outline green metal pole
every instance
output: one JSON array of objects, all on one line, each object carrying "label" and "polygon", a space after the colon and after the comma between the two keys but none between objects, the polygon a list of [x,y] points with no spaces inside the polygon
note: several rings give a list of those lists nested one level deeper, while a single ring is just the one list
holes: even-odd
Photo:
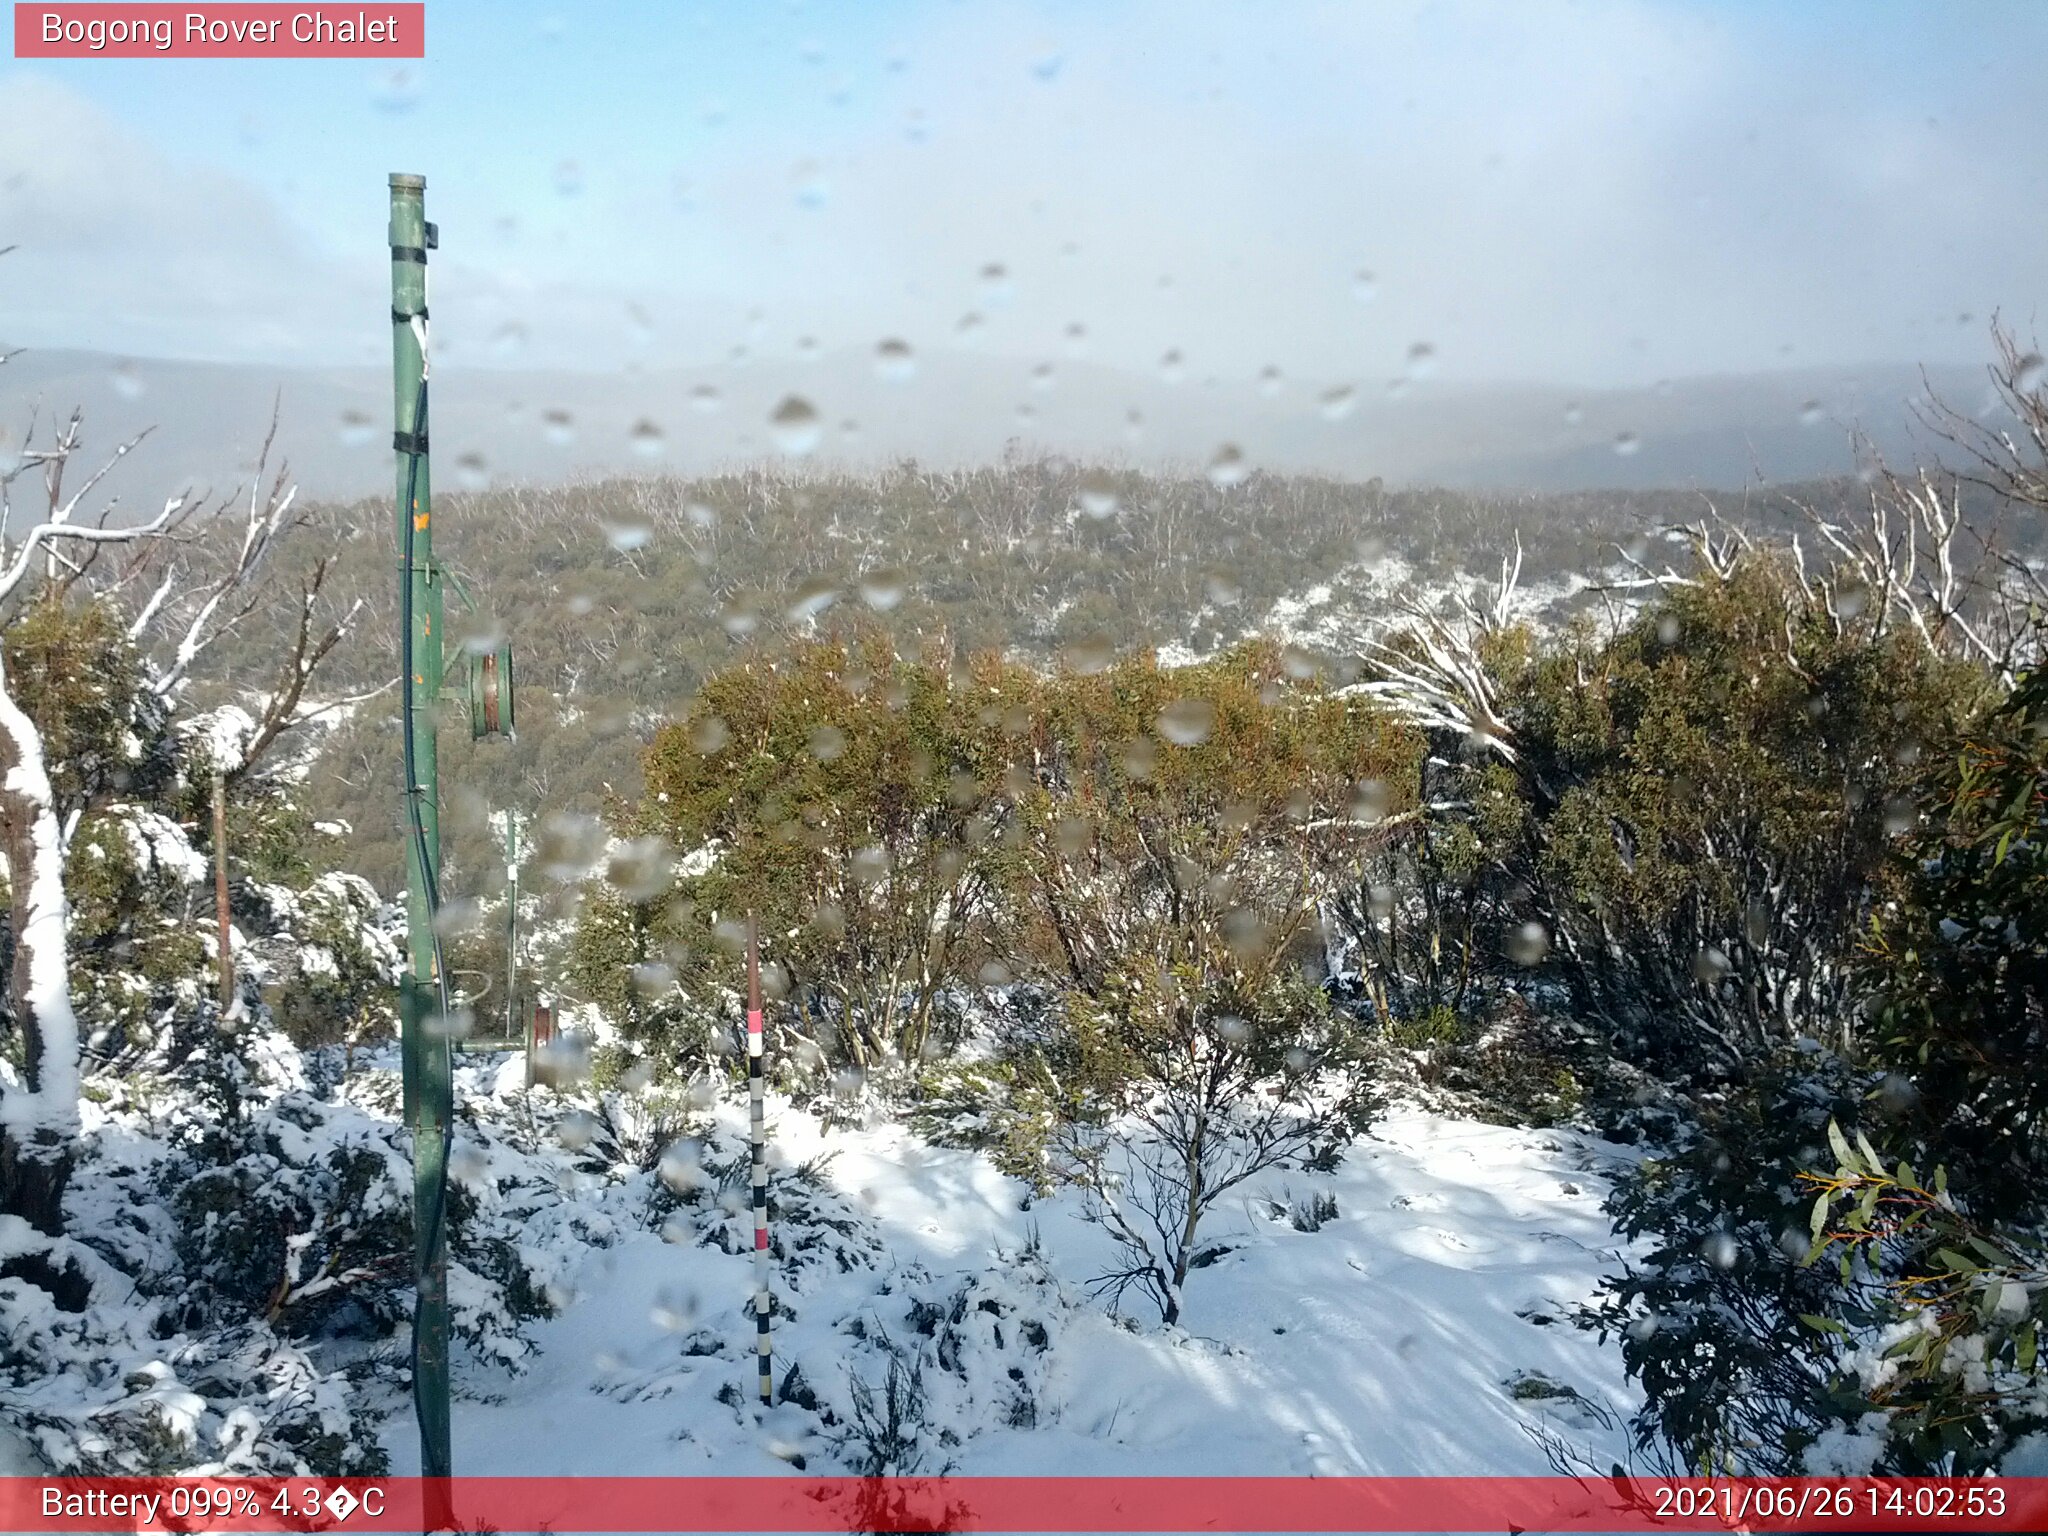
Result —
[{"label": "green metal pole", "polygon": [[439,986],[431,897],[439,876],[438,791],[435,715],[443,680],[441,591],[433,569],[430,488],[421,406],[427,361],[424,339],[427,308],[426,252],[429,238],[424,212],[424,177],[394,173],[389,180],[397,487],[396,545],[402,562],[410,539],[411,561],[401,579],[411,584],[411,665],[405,678],[406,708],[412,718],[413,748],[407,807],[409,968],[401,986],[404,1110],[412,1141],[415,1171],[415,1276],[419,1302],[414,1337],[415,1394],[421,1441],[421,1474],[432,1479],[451,1476],[445,1188],[447,1135],[452,1121],[452,1051],[446,1027],[434,1028]]}]

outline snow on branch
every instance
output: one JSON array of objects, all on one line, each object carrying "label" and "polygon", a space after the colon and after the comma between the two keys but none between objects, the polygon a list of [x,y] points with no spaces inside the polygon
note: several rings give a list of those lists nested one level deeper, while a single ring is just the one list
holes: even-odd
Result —
[{"label": "snow on branch", "polygon": [[1495,751],[1512,763],[1516,756],[1495,681],[1479,647],[1484,637],[1509,627],[1524,559],[1518,534],[1512,556],[1503,558],[1498,579],[1479,596],[1460,590],[1449,617],[1427,609],[1412,600],[1405,601],[1407,620],[1387,636],[1367,641],[1367,658],[1381,676],[1341,691],[1377,699],[1399,716],[1424,729],[1455,731],[1482,749]]},{"label": "snow on branch", "polygon": [[164,531],[184,503],[184,498],[175,496],[168,499],[159,515],[149,523],[120,528],[76,526],[55,517],[32,528],[17,548],[13,559],[0,573],[0,602],[5,602],[20,585],[32,568],[36,552],[61,540],[87,544],[116,544],[131,543]]},{"label": "snow on branch", "polygon": [[235,628],[260,604],[254,578],[282,535],[300,522],[292,514],[298,488],[285,485],[285,471],[281,469],[265,494],[262,489],[261,465],[267,459],[271,438],[267,436],[256,479],[252,483],[240,547],[230,568],[209,587],[175,647],[171,660],[158,673],[150,686],[159,697],[170,698],[180,692],[189,678],[191,665],[204,650]]}]

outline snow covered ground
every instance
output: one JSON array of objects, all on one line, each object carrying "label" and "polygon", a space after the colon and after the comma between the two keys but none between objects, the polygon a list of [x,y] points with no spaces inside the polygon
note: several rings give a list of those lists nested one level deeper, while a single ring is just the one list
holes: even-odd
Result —
[{"label": "snow covered ground", "polygon": [[[1585,1402],[1625,1419],[1633,1401],[1615,1352],[1568,1322],[1617,1255],[1599,1203],[1620,1150],[1569,1132],[1504,1129],[1411,1110],[1391,1112],[1332,1175],[1279,1174],[1250,1189],[1204,1231],[1232,1250],[1190,1278],[1185,1326],[1165,1330],[1134,1295],[1127,1324],[1085,1289],[1112,1251],[1072,1194],[1039,1200],[976,1154],[931,1146],[899,1125],[835,1129],[783,1103],[770,1111],[779,1187],[777,1381],[796,1363],[819,1406],[755,1408],[749,1220],[730,1181],[722,1203],[707,1186],[655,1229],[646,1214],[653,1174],[595,1182],[579,1196],[610,1211],[617,1240],[572,1255],[557,1315],[531,1326],[536,1349],[521,1373],[469,1359],[459,1365],[454,1425],[456,1466],[474,1475],[728,1473],[860,1470],[854,1377],[881,1399],[891,1351],[922,1364],[926,1411],[909,1472],[975,1474],[1506,1474],[1550,1471],[1536,1433],[1559,1435],[1603,1464],[1624,1458],[1621,1438]],[[744,1150],[744,1108],[731,1105],[703,1143],[706,1169],[729,1169]],[[399,1413],[383,1432],[396,1473],[418,1468],[412,1421]],[[1288,1219],[1318,1194],[1335,1196],[1336,1214],[1311,1231]],[[516,1062],[507,1062],[493,1111],[509,1116],[520,1095]]]}]

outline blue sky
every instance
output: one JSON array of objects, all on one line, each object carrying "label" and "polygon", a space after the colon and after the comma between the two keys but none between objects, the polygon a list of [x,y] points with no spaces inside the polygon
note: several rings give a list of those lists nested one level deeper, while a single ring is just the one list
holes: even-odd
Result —
[{"label": "blue sky", "polygon": [[872,345],[878,338],[1149,369],[1174,350],[1199,374],[1392,377],[1425,345],[1438,378],[1618,383],[1767,367],[1982,357],[1991,309],[2028,324],[2048,265],[2048,151],[2038,130],[2038,60],[2048,53],[2048,7],[2026,4],[1502,3],[1129,3],[545,4],[428,0],[429,58],[401,75],[370,61],[63,61],[0,65],[0,240],[21,243],[0,276],[45,302],[0,304],[7,340],[135,353],[325,363],[377,357],[386,338],[347,320],[378,300],[385,173],[422,170],[444,239],[436,293],[442,345],[476,363],[599,367]]}]

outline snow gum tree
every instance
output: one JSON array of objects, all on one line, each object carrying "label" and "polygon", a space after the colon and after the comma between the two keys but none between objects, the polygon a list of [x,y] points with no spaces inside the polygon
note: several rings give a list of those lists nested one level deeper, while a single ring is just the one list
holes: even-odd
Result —
[{"label": "snow gum tree", "polygon": [[268,555],[301,522],[282,474],[266,482],[261,469],[239,508],[173,497],[153,518],[121,526],[109,501],[88,522],[87,505],[106,473],[141,441],[122,443],[72,491],[64,484],[82,445],[82,420],[76,413],[40,447],[32,444],[0,478],[0,516],[14,512],[18,486],[40,490],[25,533],[0,547],[0,851],[6,861],[8,971],[6,1055],[0,1062],[0,1211],[56,1236],[77,1127],[82,1065],[119,1055],[100,1009],[81,1017],[80,951],[187,980],[206,957],[181,920],[150,912],[152,885],[204,866],[178,816],[179,768],[197,720],[189,704],[195,664],[211,645],[246,623],[284,620],[275,671],[249,711],[237,708],[212,718],[203,756],[228,782],[255,781],[257,761],[298,718],[306,685],[349,621],[324,614],[320,591],[327,565],[317,564],[295,593],[264,581]]},{"label": "snow gum tree", "polygon": [[[920,1058],[936,1039],[945,988],[958,980],[995,897],[1006,811],[994,759],[1003,731],[971,710],[940,655],[899,659],[883,635],[869,633],[796,645],[785,658],[746,661],[709,678],[685,718],[660,730],[645,757],[647,798],[625,830],[657,845],[629,847],[589,919],[577,975],[593,993],[650,1028],[676,978],[732,984],[745,910],[755,909],[793,1020],[835,1062],[864,1072]],[[651,968],[652,999],[635,992]],[[681,857],[679,880],[661,861]]]},{"label": "snow gum tree", "polygon": [[1373,707],[1357,707],[1290,675],[1278,647],[1255,643],[1199,667],[1163,670],[1146,659],[1048,684],[1030,791],[1024,796],[1019,895],[1025,919],[1014,965],[1060,991],[1063,1028],[1035,1051],[1035,1066],[1063,1086],[1061,1120],[1050,1140],[1055,1175],[1082,1184],[1125,1259],[1099,1282],[1115,1298],[1136,1286],[1176,1323],[1190,1272],[1204,1262],[1203,1222],[1221,1198],[1270,1168],[1329,1159],[1368,1122],[1379,1096],[1369,1053],[1353,1022],[1331,1009],[1324,989],[1322,914],[1336,878],[1414,804],[1418,739]]}]

